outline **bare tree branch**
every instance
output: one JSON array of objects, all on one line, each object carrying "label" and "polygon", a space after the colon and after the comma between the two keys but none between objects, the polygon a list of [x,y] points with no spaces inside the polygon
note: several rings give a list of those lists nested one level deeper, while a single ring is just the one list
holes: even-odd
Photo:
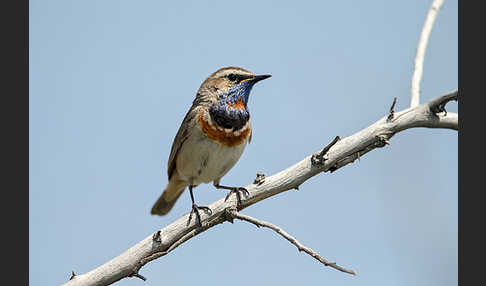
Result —
[{"label": "bare tree branch", "polygon": [[373,149],[390,145],[389,139],[397,133],[407,129],[420,127],[433,128],[442,128],[458,130],[458,114],[446,112],[445,107],[448,102],[459,99],[457,89],[419,106],[420,87],[425,53],[430,34],[437,12],[443,4],[443,0],[435,0],[428,13],[420,38],[414,63],[414,71],[412,79],[410,108],[398,112],[394,111],[396,101],[395,97],[387,116],[383,117],[368,127],[352,135],[342,139],[338,136],[321,151],[308,156],[294,165],[274,175],[267,177],[259,173],[253,184],[244,187],[248,190],[248,195],[241,200],[241,205],[237,207],[236,198],[231,196],[227,201],[223,198],[209,205],[213,213],[200,215],[204,227],[199,227],[196,221],[188,221],[189,214],[186,214],[171,224],[147,237],[120,255],[95,269],[84,274],[76,275],[73,270],[70,280],[63,285],[108,285],[127,277],[135,277],[146,280],[138,271],[149,262],[165,255],[193,237],[218,224],[238,218],[274,230],[296,246],[300,251],[304,251],[325,265],[350,274],[355,274],[353,270],[348,270],[327,261],[311,249],[301,244],[295,239],[277,226],[242,214],[238,211],[267,198],[288,190],[296,189],[308,179],[322,172],[333,172],[346,165],[355,161]]},{"label": "bare tree branch", "polygon": [[234,209],[227,209],[227,213],[233,218],[235,218],[249,222],[256,225],[258,227],[266,227],[273,230],[279,234],[298,248],[299,252],[304,251],[305,252],[326,266],[329,266],[340,271],[344,272],[349,274],[356,275],[355,271],[346,269],[338,265],[334,262],[330,262],[323,258],[318,253],[311,249],[303,245],[294,237],[289,234],[279,227],[275,225],[265,221],[259,220],[250,216],[244,215],[238,212]]},{"label": "bare tree branch", "polygon": [[[216,225],[234,219],[227,214],[227,209],[241,210],[267,198],[288,190],[296,189],[308,179],[322,172],[334,171],[350,163],[372,150],[389,144],[389,140],[394,134],[410,128],[424,127],[429,128],[442,128],[458,130],[458,115],[454,113],[446,113],[444,108],[447,103],[458,98],[458,91],[456,90],[421,105],[398,112],[394,112],[394,116],[390,119],[388,114],[383,117],[368,127],[352,135],[340,140],[335,139],[334,145],[328,148],[327,153],[323,154],[319,151],[309,156],[292,166],[278,173],[268,177],[264,177],[260,174],[258,182],[245,187],[250,194],[243,198],[241,206],[237,207],[235,195],[226,200],[223,198],[211,204],[212,214],[201,213],[202,228],[198,227],[196,220],[188,221],[189,214],[184,215],[174,222],[150,235],[120,255],[95,269],[86,273],[74,276],[63,285],[108,285],[126,277],[144,277],[137,273],[145,264],[170,252],[186,241],[200,233]],[[317,156],[323,156],[321,161],[312,160]]]},{"label": "bare tree branch", "polygon": [[434,0],[430,8],[421,32],[420,38],[418,43],[416,55],[414,62],[414,71],[412,76],[411,85],[411,96],[410,107],[414,107],[419,104],[420,90],[420,84],[423,72],[423,64],[426,51],[432,28],[438,12],[443,4],[443,0]]}]

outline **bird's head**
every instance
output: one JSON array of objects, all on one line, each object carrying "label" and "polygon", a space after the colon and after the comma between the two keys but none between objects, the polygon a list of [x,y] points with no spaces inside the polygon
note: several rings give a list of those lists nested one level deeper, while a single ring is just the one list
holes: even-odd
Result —
[{"label": "bird's head", "polygon": [[212,95],[210,99],[213,103],[231,107],[237,109],[242,109],[246,110],[248,101],[249,95],[254,84],[260,81],[271,77],[271,75],[257,75],[244,69],[236,67],[226,67],[218,70],[209,76],[202,84],[200,90],[204,90]]}]

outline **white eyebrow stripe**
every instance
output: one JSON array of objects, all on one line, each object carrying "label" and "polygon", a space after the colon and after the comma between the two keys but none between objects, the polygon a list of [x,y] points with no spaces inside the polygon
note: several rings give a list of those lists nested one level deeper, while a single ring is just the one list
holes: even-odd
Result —
[{"label": "white eyebrow stripe", "polygon": [[214,73],[211,77],[214,78],[218,78],[225,77],[230,74],[233,73],[238,75],[253,76],[254,74],[252,73],[239,68],[225,68]]}]

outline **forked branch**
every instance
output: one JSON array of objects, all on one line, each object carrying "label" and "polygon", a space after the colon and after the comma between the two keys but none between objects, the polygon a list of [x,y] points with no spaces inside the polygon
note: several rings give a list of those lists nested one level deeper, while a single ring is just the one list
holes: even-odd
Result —
[{"label": "forked branch", "polygon": [[234,209],[227,209],[227,213],[230,217],[234,219],[234,218],[249,222],[259,227],[265,227],[273,230],[283,237],[298,248],[299,252],[303,251],[311,256],[326,266],[328,266],[338,270],[349,274],[356,275],[355,271],[343,268],[344,267],[339,266],[334,262],[330,262],[323,258],[316,252],[310,248],[305,246],[299,242],[296,238],[292,236],[279,227],[271,223],[264,221],[242,214],[238,212]]}]

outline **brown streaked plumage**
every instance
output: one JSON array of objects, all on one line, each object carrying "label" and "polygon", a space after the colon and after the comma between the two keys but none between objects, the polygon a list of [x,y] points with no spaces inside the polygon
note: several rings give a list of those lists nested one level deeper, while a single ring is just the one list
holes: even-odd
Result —
[{"label": "brown streaked plumage", "polygon": [[200,207],[195,204],[192,189],[201,183],[208,183],[213,181],[214,187],[231,190],[230,194],[235,192],[240,202],[240,191],[247,191],[242,188],[229,187],[218,185],[221,179],[235,164],[239,159],[246,145],[251,139],[251,124],[246,106],[249,93],[253,84],[263,79],[270,77],[269,75],[258,76],[244,69],[236,67],[226,67],[218,70],[205,79],[199,89],[191,107],[187,113],[174,139],[168,161],[168,175],[169,183],[164,191],[152,208],[151,214],[164,215],[169,212],[178,198],[183,192],[185,187],[189,187],[191,198],[193,204],[191,214],[195,212],[200,224],[200,215],[198,209],[210,210],[206,207]]}]

